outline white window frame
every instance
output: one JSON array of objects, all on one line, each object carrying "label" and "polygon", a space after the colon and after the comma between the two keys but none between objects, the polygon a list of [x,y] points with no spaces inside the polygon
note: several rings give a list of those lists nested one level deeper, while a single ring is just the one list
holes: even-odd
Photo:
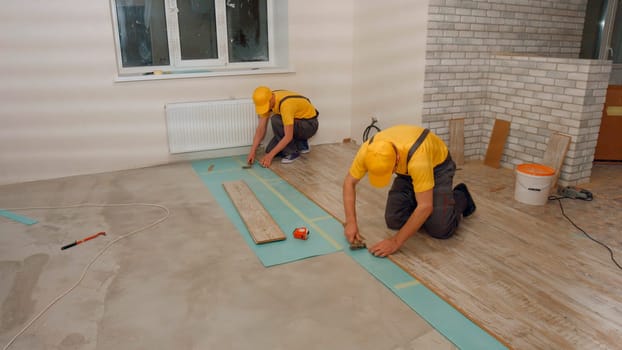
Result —
[{"label": "white window frame", "polygon": [[[228,0],[215,0],[215,8],[216,26],[218,46],[218,58],[214,59],[190,60],[182,60],[181,53],[181,46],[179,38],[179,23],[177,14],[179,11],[176,4],[177,0],[165,0],[165,5],[166,11],[168,42],[170,54],[171,66],[178,67],[182,69],[190,67],[195,68],[199,67],[213,68],[227,65],[228,50],[226,30],[226,23],[225,2]],[[271,39],[269,34],[269,41]]]},{"label": "white window frame", "polygon": [[[201,60],[182,60],[180,42],[176,0],[164,0],[165,16],[166,18],[170,65],[159,65],[136,67],[123,67],[116,6],[117,0],[110,0],[118,75],[116,81],[135,80],[181,78],[196,76],[231,75],[291,72],[288,66],[287,19],[287,0],[267,0],[268,49],[269,55],[269,60],[260,62],[228,62],[229,55],[227,41],[226,0],[214,0],[216,4],[216,22],[218,46],[218,58]],[[280,49],[276,50],[276,43],[278,39]],[[276,6],[280,6],[277,10]]]}]

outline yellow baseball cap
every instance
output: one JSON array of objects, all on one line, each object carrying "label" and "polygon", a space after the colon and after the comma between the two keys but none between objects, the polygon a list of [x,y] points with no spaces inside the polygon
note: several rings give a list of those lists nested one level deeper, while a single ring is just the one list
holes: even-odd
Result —
[{"label": "yellow baseball cap", "polygon": [[264,115],[269,111],[270,107],[270,101],[272,97],[272,93],[271,89],[265,86],[260,86],[255,89],[253,95],[253,99],[256,109],[256,113],[260,115]]},{"label": "yellow baseball cap", "polygon": [[386,186],[391,180],[393,172],[395,168],[397,156],[395,149],[391,142],[381,140],[377,140],[368,145],[367,152],[365,158],[365,164],[368,170],[369,181],[372,186],[380,188]]}]

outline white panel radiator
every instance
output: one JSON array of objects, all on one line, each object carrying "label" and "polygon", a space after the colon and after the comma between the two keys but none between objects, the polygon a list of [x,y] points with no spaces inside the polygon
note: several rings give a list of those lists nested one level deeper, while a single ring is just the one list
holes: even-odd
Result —
[{"label": "white panel radiator", "polygon": [[173,103],[165,105],[169,150],[171,154],[238,147],[252,145],[254,134],[258,121],[252,99],[236,99],[234,100],[227,100],[181,103]]}]

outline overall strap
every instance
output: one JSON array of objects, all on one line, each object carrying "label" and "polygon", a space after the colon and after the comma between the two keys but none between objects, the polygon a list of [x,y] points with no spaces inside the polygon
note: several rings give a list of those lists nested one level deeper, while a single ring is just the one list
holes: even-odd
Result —
[{"label": "overall strap", "polygon": [[[411,147],[409,150],[406,162],[406,167],[408,166],[408,162],[409,162],[412,156],[423,142],[427,136],[429,134],[430,130],[426,128],[421,134]],[[376,135],[372,136],[368,143],[368,145],[372,143],[374,139],[375,136]]]},{"label": "overall strap", "polygon": [[[411,147],[408,154],[407,161],[408,162],[414,153],[418,148],[427,136],[430,131],[429,129],[425,129],[419,137]],[[370,138],[368,144],[370,144],[373,142],[375,135]]]},{"label": "overall strap", "polygon": [[310,103],[311,103],[309,99],[308,98],[301,95],[289,95],[280,100],[278,106],[279,112],[280,110],[281,104],[287,100],[291,98],[301,98],[306,100]]},{"label": "overall strap", "polygon": [[430,130],[426,128],[421,134],[419,137],[411,147],[408,153],[407,159],[406,162],[406,168],[408,167],[408,163],[410,160],[412,156],[423,142],[427,136],[429,134]]}]

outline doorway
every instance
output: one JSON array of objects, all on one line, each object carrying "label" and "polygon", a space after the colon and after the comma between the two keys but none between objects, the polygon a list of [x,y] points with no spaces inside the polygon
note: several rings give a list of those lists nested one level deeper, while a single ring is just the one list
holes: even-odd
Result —
[{"label": "doorway", "polygon": [[607,90],[607,94],[602,116],[601,124],[594,157],[594,161],[622,161],[622,138],[619,136],[622,135],[622,85],[610,85]]},{"label": "doorway", "polygon": [[[622,0],[588,0],[584,25],[582,42],[580,54],[580,58],[591,59],[612,60],[613,70],[610,82],[619,80],[614,76],[622,66],[622,15]],[[600,129],[594,156],[595,161],[622,161],[622,139],[618,136],[622,134],[622,85],[609,85],[607,92],[606,99],[603,109]]]}]

